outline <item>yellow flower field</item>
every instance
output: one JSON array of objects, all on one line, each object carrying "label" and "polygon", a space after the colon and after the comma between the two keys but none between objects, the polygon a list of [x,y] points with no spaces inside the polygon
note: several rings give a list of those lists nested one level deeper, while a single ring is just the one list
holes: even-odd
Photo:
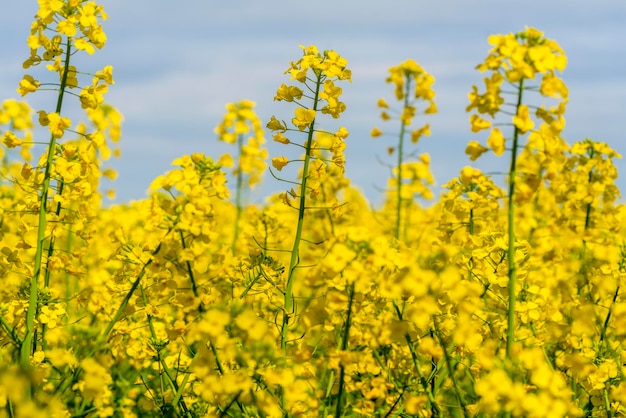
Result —
[{"label": "yellow flower field", "polygon": [[[102,205],[101,179],[117,177],[104,163],[119,153],[122,115],[104,99],[114,81],[113,68],[76,68],[73,60],[97,53],[107,43],[103,23],[108,18],[101,4],[84,0],[42,0],[27,42],[29,50],[17,91],[22,97],[48,89],[57,95],[56,107],[36,112],[23,100],[6,99],[0,109],[0,417],[492,417],[626,416],[626,303],[622,290],[626,276],[626,207],[618,202],[616,152],[607,144],[588,139],[569,144],[562,136],[569,92],[561,77],[568,60],[558,43],[532,27],[517,33],[489,36],[486,58],[477,66],[485,85],[468,87],[469,130],[477,134],[465,150],[472,162],[490,152],[510,162],[505,189],[476,166],[459,167],[458,176],[448,181],[440,195],[434,192],[430,155],[417,153],[415,145],[431,134],[429,115],[436,113],[435,77],[411,58],[388,70],[389,96],[371,99],[382,117],[369,126],[375,144],[383,136],[395,138],[387,150],[391,168],[383,206],[374,209],[344,175],[350,126],[327,130],[351,104],[342,102],[342,86],[352,81],[349,60],[337,52],[304,45],[276,79],[276,101],[283,102],[284,112],[261,122],[250,100],[227,104],[225,116],[215,130],[216,139],[232,145],[232,153],[223,155],[184,154],[172,162],[173,168],[153,180],[148,199],[109,207]],[[285,189],[259,206],[246,203],[245,192],[263,181],[279,182]],[[267,139],[279,142],[285,153],[270,156],[264,146]],[[82,121],[69,119],[67,107],[84,109]],[[47,138],[35,137],[42,127],[49,129]]]}]

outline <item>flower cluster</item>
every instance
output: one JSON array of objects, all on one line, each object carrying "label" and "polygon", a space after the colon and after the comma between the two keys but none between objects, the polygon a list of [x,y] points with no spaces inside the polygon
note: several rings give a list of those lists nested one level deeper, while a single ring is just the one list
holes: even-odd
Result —
[{"label": "flower cluster", "polygon": [[[491,129],[486,148],[474,141],[470,142],[466,151],[474,160],[490,148],[496,155],[502,155],[506,146],[506,139],[499,127],[494,127],[492,122],[480,115],[488,115],[494,119],[498,113],[504,113],[502,106],[514,106],[515,109],[508,125],[511,125],[521,134],[533,131],[536,123],[531,119],[531,108],[522,102],[521,98],[524,91],[531,89],[526,83],[531,82],[540,77],[540,83],[537,89],[543,97],[557,99],[559,103],[548,108],[543,104],[535,107],[532,112],[542,124],[546,124],[546,129],[539,129],[540,133],[558,135],[565,127],[564,114],[568,100],[568,90],[562,79],[557,76],[557,71],[562,73],[568,61],[562,49],[555,41],[545,38],[542,33],[533,28],[527,28],[524,32],[504,35],[493,35],[489,37],[489,42],[493,47],[486,59],[476,68],[482,72],[491,72],[490,76],[484,78],[485,92],[480,94],[477,86],[472,86],[472,92],[468,94],[470,103],[466,110],[478,112],[470,116],[471,131],[476,132],[487,129]],[[516,99],[514,103],[507,102],[502,86],[505,81],[516,89]]]},{"label": "flower cluster", "polygon": [[[437,112],[437,107],[434,100],[435,94],[433,89],[434,77],[413,60],[409,59],[397,66],[391,67],[386,82],[395,85],[395,97],[402,105],[401,111],[390,107],[385,99],[379,99],[377,105],[381,110],[380,118],[385,122],[393,120],[394,112],[400,124],[397,145],[386,148],[391,156],[397,150],[397,163],[393,166],[392,173],[388,186],[389,202],[395,201],[395,208],[390,208],[395,214],[396,221],[395,230],[396,238],[407,235],[401,231],[406,231],[410,226],[409,218],[412,204],[416,196],[428,199],[432,198],[432,193],[428,186],[435,182],[429,168],[430,157],[427,153],[419,156],[418,161],[406,162],[405,160],[415,154],[407,152],[406,135],[411,128],[413,120],[417,113],[417,101],[423,101],[427,106],[419,112],[423,114],[433,114]],[[430,125],[427,123],[422,126],[411,131],[411,143],[416,144],[423,135],[430,136]],[[376,127],[371,130],[371,136],[375,138],[383,135],[383,131]]]},{"label": "flower cluster", "polygon": [[[261,181],[261,177],[266,167],[267,151],[261,147],[265,141],[260,119],[256,115],[253,109],[255,104],[248,100],[244,100],[238,103],[231,103],[226,106],[227,110],[222,122],[216,127],[215,132],[218,136],[219,140],[229,143],[237,143],[239,148],[236,167],[232,173],[237,177],[241,173],[248,176],[247,182],[250,187],[253,187]],[[234,162],[227,153],[222,160],[224,165],[232,166]],[[244,143],[244,136],[248,134],[252,135],[247,138],[247,143]],[[243,185],[238,185],[237,190]]]}]

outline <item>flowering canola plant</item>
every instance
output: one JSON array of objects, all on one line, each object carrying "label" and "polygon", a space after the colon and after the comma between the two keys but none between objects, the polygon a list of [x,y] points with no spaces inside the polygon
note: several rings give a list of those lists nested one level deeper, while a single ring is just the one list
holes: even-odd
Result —
[{"label": "flowering canola plant", "polygon": [[[340,119],[348,104],[342,101],[342,85],[352,78],[347,59],[335,52],[302,45],[300,58],[289,64],[274,99],[294,107],[288,117],[273,116],[264,125],[285,151],[271,158],[263,146],[266,134],[250,100],[233,102],[215,131],[217,139],[237,146],[234,152],[217,158],[197,152],[174,159],[171,169],[152,181],[149,198],[127,204],[103,207],[100,180],[117,176],[105,163],[118,153],[122,115],[103,98],[113,82],[113,68],[88,69],[88,57],[107,44],[102,22],[108,18],[101,4],[82,0],[41,0],[27,43],[30,50],[17,91],[21,96],[52,91],[56,98],[49,109],[35,111],[24,101],[8,99],[0,105],[0,280],[0,417],[203,417],[502,416],[506,417],[626,416],[626,303],[622,294],[626,275],[625,207],[618,203],[616,153],[609,145],[586,138],[570,144],[562,137],[569,91],[559,75],[566,67],[565,52],[533,27],[516,34],[490,36],[491,51],[477,69],[485,74],[483,89],[473,85],[469,94],[470,130],[487,138],[469,141],[466,151],[472,162],[488,151],[511,160],[505,188],[476,166],[463,166],[438,196],[432,188],[431,157],[409,149],[431,133],[429,123],[411,124],[436,112],[434,77],[412,59],[391,68],[388,75],[399,109],[379,98],[377,105],[387,129],[373,128],[372,137],[395,137],[386,149],[394,161],[383,207],[374,210],[345,175],[345,149],[351,146],[347,127],[325,128]],[[246,203],[245,192],[269,175],[287,187],[260,206]],[[74,115],[65,104],[73,99],[84,114]],[[43,127],[49,140],[34,139]],[[236,184],[230,189],[228,170]],[[424,208],[421,198],[434,200]]]}]

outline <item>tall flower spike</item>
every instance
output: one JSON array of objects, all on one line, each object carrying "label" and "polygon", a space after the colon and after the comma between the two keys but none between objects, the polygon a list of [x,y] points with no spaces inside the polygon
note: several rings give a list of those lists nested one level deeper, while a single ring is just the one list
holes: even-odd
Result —
[{"label": "tall flower spike", "polygon": [[[70,118],[65,115],[63,100],[69,90],[80,87],[79,72],[70,62],[78,50],[84,50],[89,54],[103,47],[106,41],[106,36],[100,23],[107,18],[102,6],[93,1],[59,0],[41,0],[27,42],[31,55],[23,63],[24,70],[46,61],[46,69],[55,74],[56,80],[47,84],[57,88],[57,103],[54,109],[39,111],[39,124],[48,128],[50,135],[47,150],[39,159],[39,166],[34,169],[25,165],[20,174],[24,187],[37,191],[36,199],[26,198],[20,203],[25,208],[24,213],[36,219],[37,235],[31,244],[25,243],[24,248],[32,245],[35,249],[32,265],[26,275],[30,276],[24,334],[20,344],[20,364],[27,372],[31,367],[31,356],[35,347],[39,347],[39,341],[46,342],[46,324],[36,318],[41,302],[39,298],[50,290],[50,284],[61,269],[61,263],[57,261],[56,239],[66,234],[80,236],[87,239],[86,226],[95,215],[92,206],[99,204],[98,184],[101,174],[99,164],[106,151],[104,130],[98,110],[104,103],[103,95],[107,92],[109,84],[113,84],[112,69],[108,66],[92,75],[92,85],[83,87],[78,96],[82,107],[92,119],[95,131],[87,134],[85,124],[78,124],[74,130],[79,136],[78,140],[67,140],[66,136],[72,126]],[[33,75],[28,74],[20,81],[17,91],[22,95],[35,92],[41,84]],[[73,253],[73,249],[67,248],[67,253]]]},{"label": "tall flower spike", "polygon": [[[284,203],[290,206],[297,206],[299,214],[295,234],[285,291],[281,332],[281,346],[286,353],[290,337],[290,327],[295,311],[293,289],[296,268],[300,261],[299,249],[302,238],[303,225],[307,198],[315,200],[320,198],[321,182],[326,173],[327,163],[318,151],[314,140],[316,132],[322,132],[317,129],[318,117],[327,114],[337,119],[347,106],[340,100],[342,89],[335,84],[339,81],[346,80],[351,81],[351,73],[347,67],[347,60],[332,50],[321,53],[316,46],[300,47],[303,51],[303,57],[292,63],[285,73],[291,76],[290,80],[302,86],[281,84],[274,99],[278,101],[294,102],[298,106],[294,111],[294,116],[291,120],[292,127],[272,116],[266,127],[273,132],[274,141],[287,145],[296,145],[304,150],[302,169],[298,191],[284,192],[281,197]],[[335,139],[328,150],[333,154],[332,163],[343,169],[345,162],[342,152],[344,147],[335,141],[343,142],[348,134],[346,128],[342,128],[334,135]],[[279,171],[296,160],[284,156],[272,157],[272,166]],[[294,135],[305,134],[306,138],[302,144],[294,140]],[[296,197],[299,201],[297,205],[290,199]],[[290,137],[283,135],[288,132]]]},{"label": "tall flower spike", "polygon": [[[425,153],[419,161],[408,163],[404,161],[407,156],[405,138],[411,127],[413,120],[417,114],[431,114],[436,113],[435,92],[432,87],[435,78],[413,60],[409,59],[397,66],[391,67],[386,82],[395,85],[394,93],[396,100],[402,104],[401,110],[395,110],[399,115],[400,129],[397,148],[397,163],[392,172],[393,176],[389,181],[390,193],[395,195],[395,233],[396,239],[400,239],[402,235],[401,230],[407,230],[408,226],[402,222],[403,211],[407,210],[416,194],[426,198],[431,198],[432,194],[427,186],[433,182],[429,169],[429,156]],[[428,123],[410,131],[411,142],[415,144],[425,135],[430,136],[430,125]],[[381,119],[386,122],[392,119],[390,115],[390,107],[385,99],[381,98],[376,104],[381,110]],[[375,138],[383,135],[383,131],[376,126],[371,132],[371,136]],[[396,147],[389,147],[388,151],[390,155],[396,151]],[[420,102],[424,103],[423,107],[417,107]]]},{"label": "tall flower spike", "polygon": [[[567,88],[555,72],[564,70],[567,62],[564,52],[557,43],[544,37],[542,32],[532,28],[516,34],[491,35],[488,42],[493,46],[484,62],[476,67],[482,72],[489,71],[491,76],[484,78],[485,92],[481,94],[475,85],[468,96],[470,103],[466,111],[475,111],[470,118],[472,132],[491,129],[486,148],[472,140],[465,150],[473,161],[490,149],[498,156],[504,153],[506,140],[499,127],[494,127],[492,121],[502,112],[501,105],[509,105],[515,108],[505,123],[514,129],[510,143],[511,156],[508,183],[508,297],[506,351],[507,357],[511,357],[513,344],[515,340],[515,312],[517,265],[516,258],[515,204],[530,200],[542,182],[536,180],[553,171],[552,164],[549,157],[554,157],[565,148],[560,145],[556,147],[557,152],[549,154],[540,144],[553,141],[565,125],[563,115],[567,101]],[[536,131],[529,105],[523,103],[524,92],[529,90],[527,83],[532,83],[541,76],[540,88],[535,88],[542,96],[560,99],[559,105],[548,110],[542,104],[535,113],[542,123]],[[516,101],[507,104],[500,87],[505,79],[515,89]],[[529,142],[520,150],[520,137],[529,133]],[[479,115],[488,115],[489,120]]]},{"label": "tall flower spike", "polygon": [[[222,120],[215,130],[219,140],[229,143],[237,143],[236,164],[232,172],[236,179],[236,193],[235,197],[236,215],[232,246],[232,252],[235,253],[236,245],[239,234],[239,223],[243,209],[244,180],[251,189],[261,181],[262,174],[266,168],[267,150],[261,146],[265,141],[263,131],[260,120],[253,110],[255,103],[248,100],[243,100],[237,103],[231,103],[226,106],[227,112]],[[220,163],[232,162],[232,156],[226,155],[220,159]],[[244,136],[248,136],[246,143]]]}]

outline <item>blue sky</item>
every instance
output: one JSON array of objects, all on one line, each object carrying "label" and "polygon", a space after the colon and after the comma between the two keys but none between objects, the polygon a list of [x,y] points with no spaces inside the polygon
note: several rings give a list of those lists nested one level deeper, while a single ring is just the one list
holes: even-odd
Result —
[{"label": "blue sky", "polygon": [[[378,161],[394,138],[370,139],[369,131],[380,122],[375,102],[381,97],[392,99],[392,87],[384,83],[388,68],[412,57],[434,76],[439,114],[421,120],[431,122],[432,136],[421,139],[418,150],[429,153],[438,188],[471,162],[463,153],[468,140],[484,141],[486,135],[471,133],[465,108],[472,83],[481,86],[482,75],[473,68],[488,54],[487,36],[496,33],[519,32],[526,26],[536,27],[565,48],[569,64],[563,76],[571,92],[563,136],[570,144],[586,137],[605,142],[626,156],[622,122],[626,117],[626,3],[622,0],[591,1],[499,0],[477,1],[423,1],[419,0],[286,2],[277,0],[224,2],[201,0],[187,0],[183,2],[102,0],[110,19],[103,24],[109,40],[105,48],[82,62],[79,70],[95,72],[105,65],[113,65],[115,82],[106,99],[124,114],[122,157],[111,164],[120,171],[115,186],[119,202],[143,198],[152,178],[170,169],[170,161],[184,153],[201,152],[217,158],[231,147],[217,142],[213,130],[223,115],[226,103],[247,99],[255,101],[258,114],[265,123],[272,114],[289,121],[294,107],[273,100],[276,88],[288,79],[282,72],[302,55],[298,45],[316,45],[321,49],[333,49],[348,59],[354,83],[342,85],[347,109],[339,123],[351,131],[347,143],[347,176],[375,203],[380,203],[380,188],[385,186],[389,173]],[[29,55],[25,42],[37,4],[36,0],[3,1],[0,23],[0,100],[18,96],[14,89],[24,73],[20,63]],[[256,202],[283,187],[266,174],[264,186],[249,197]],[[51,109],[55,97],[39,93],[25,97],[35,109]],[[504,171],[507,159],[485,158],[474,164],[488,172]],[[272,142],[268,132],[267,144],[271,157],[284,154],[284,146]],[[625,171],[626,163],[619,159],[618,170]],[[619,178],[620,188],[626,190],[626,180]]]}]

